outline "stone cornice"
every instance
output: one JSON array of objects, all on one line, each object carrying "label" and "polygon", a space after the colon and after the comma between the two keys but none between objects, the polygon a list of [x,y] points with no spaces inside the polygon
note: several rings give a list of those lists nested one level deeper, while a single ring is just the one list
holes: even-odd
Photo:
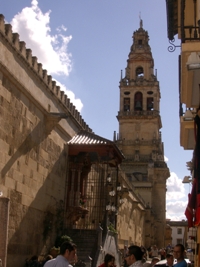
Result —
[{"label": "stone cornice", "polygon": [[82,117],[75,107],[70,101],[70,100],[64,92],[60,90],[60,86],[56,85],[56,82],[52,80],[52,76],[47,74],[47,70],[42,68],[42,64],[37,62],[37,57],[32,56],[32,49],[26,49],[26,42],[20,41],[18,33],[13,33],[11,24],[5,24],[4,17],[1,13],[0,15],[0,33],[1,37],[5,40],[7,44],[9,44],[13,52],[19,57],[21,61],[27,65],[27,68],[31,70],[44,85],[44,87],[56,97],[58,101],[64,105],[67,110],[69,115],[74,119],[81,129],[88,130],[86,131],[93,132],[86,123],[82,118]]}]

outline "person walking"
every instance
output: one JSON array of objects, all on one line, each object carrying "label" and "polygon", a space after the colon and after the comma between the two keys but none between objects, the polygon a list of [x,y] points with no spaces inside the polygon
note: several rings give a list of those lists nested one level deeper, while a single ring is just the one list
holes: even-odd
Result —
[{"label": "person walking", "polygon": [[77,255],[77,249],[76,245],[70,242],[64,242],[60,247],[60,255],[59,255],[54,259],[47,261],[44,265],[44,267],[70,267],[71,265],[71,264],[75,263],[75,262],[77,258],[76,253]]},{"label": "person walking", "polygon": [[128,250],[127,254],[125,256],[125,261],[127,266],[134,267],[143,267],[143,263],[142,261],[144,252],[142,250],[139,246],[133,245],[129,247]]},{"label": "person walking", "polygon": [[162,264],[159,264],[159,261],[157,265],[156,263],[156,267],[173,267],[174,263],[174,256],[172,254],[168,253],[166,256],[166,263]]},{"label": "person walking", "polygon": [[114,256],[110,254],[106,254],[104,258],[104,263],[99,266],[100,267],[115,267],[115,257]]},{"label": "person walking", "polygon": [[155,264],[161,260],[157,257],[153,257],[151,261],[151,263],[145,262],[144,264],[143,262],[143,267],[154,267]]},{"label": "person walking", "polygon": [[151,255],[151,258],[156,257],[160,256],[159,255],[159,252],[157,247],[158,246],[154,245],[151,250],[149,254]]},{"label": "person walking", "polygon": [[181,244],[177,244],[174,248],[173,252],[174,256],[174,257],[177,261],[177,263],[173,266],[176,267],[187,267],[187,262],[184,260],[185,256],[185,249],[183,245]]}]

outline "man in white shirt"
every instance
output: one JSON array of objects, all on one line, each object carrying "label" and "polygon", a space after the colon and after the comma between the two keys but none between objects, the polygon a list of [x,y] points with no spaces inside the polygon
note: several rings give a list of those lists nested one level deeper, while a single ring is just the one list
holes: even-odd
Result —
[{"label": "man in white shirt", "polygon": [[77,259],[77,257],[76,252],[77,254],[76,245],[74,244],[69,242],[65,242],[61,245],[60,250],[60,255],[59,255],[54,259],[50,260],[45,263],[44,267],[68,267],[72,266],[70,264],[75,262]]},{"label": "man in white shirt", "polygon": [[151,250],[150,254],[152,258],[154,257],[158,257],[159,253],[157,252],[159,252],[157,247],[155,244]]},{"label": "man in white shirt", "polygon": [[133,267],[143,267],[142,259],[143,257],[144,252],[143,252],[139,246],[133,245],[129,247],[128,250],[127,254],[125,256],[125,260],[128,266]]}]

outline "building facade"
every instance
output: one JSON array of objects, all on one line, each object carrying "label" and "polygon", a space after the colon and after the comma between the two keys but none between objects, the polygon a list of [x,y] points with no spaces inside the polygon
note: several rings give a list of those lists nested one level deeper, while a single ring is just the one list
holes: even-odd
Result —
[{"label": "building facade", "polygon": [[[21,41],[18,34],[12,32],[12,25],[5,24],[4,16],[0,14],[0,120],[0,190],[3,194],[0,198],[0,257],[4,267],[14,266],[19,267],[23,265],[26,259],[34,255],[45,256],[54,245],[56,237],[62,234],[69,234],[75,243],[82,239],[83,243],[78,244],[80,260],[90,261],[88,255],[92,255],[93,259],[92,266],[101,260],[109,248],[118,260],[117,266],[121,265],[119,257],[118,246],[123,250],[124,244],[133,244],[144,245],[144,227],[146,210],[151,217],[150,210],[139,195],[133,185],[129,180],[120,165],[124,157],[116,143],[95,135],[65,94],[42,66],[32,54],[31,49],[26,48],[25,42]],[[109,247],[105,240],[114,245]],[[123,228],[117,235],[115,231]],[[89,245],[85,246],[86,238]]]},{"label": "building facade", "polygon": [[[133,35],[133,42],[128,58],[125,77],[121,77],[120,84],[120,105],[117,118],[119,123],[119,134],[111,141],[94,134],[70,100],[32,54],[31,49],[26,48],[26,44],[20,40],[18,34],[12,32],[12,26],[5,23],[3,15],[0,15],[0,120],[0,191],[4,193],[0,198],[0,257],[4,266],[22,266],[26,258],[36,255],[45,256],[54,244],[57,237],[63,234],[68,234],[78,246],[80,259],[93,266],[101,261],[106,253],[110,252],[116,256],[117,266],[121,265],[119,249],[123,250],[124,246],[135,244],[148,247],[155,243],[158,247],[164,247],[166,180],[169,176],[169,171],[164,159],[164,151],[160,129],[162,127],[159,108],[160,96],[159,82],[153,70],[154,66],[153,59],[148,41],[148,34],[143,28],[141,20],[140,27]],[[88,255],[92,256],[92,264],[90,260]],[[85,246],[86,238],[89,245]]]},{"label": "building facade", "polygon": [[52,227],[52,215],[56,215],[60,203],[64,203],[65,197],[66,177],[68,153],[66,146],[67,142],[78,132],[83,129],[91,132],[91,130],[81,117],[79,113],[67,97],[56,84],[43,68],[41,64],[37,62],[37,58],[32,56],[31,50],[26,48],[25,42],[19,40],[19,35],[12,32],[12,26],[4,23],[4,18],[2,14],[0,17],[0,49],[1,53],[0,60],[0,111],[1,115],[0,136],[0,172],[1,176],[0,189],[3,195],[0,199],[1,203],[1,222],[4,222],[4,227],[0,227],[2,245],[0,251],[0,256],[4,266],[21,266],[29,256],[45,254],[45,250],[53,244],[56,232]]},{"label": "building facade", "polygon": [[172,231],[172,239],[171,244],[173,247],[177,244],[182,244],[186,247],[187,246],[188,232],[188,225],[187,221],[183,221],[185,220],[181,221],[169,221],[167,222],[170,227],[171,227]]},{"label": "building facade", "polygon": [[154,62],[149,43],[149,39],[148,32],[143,29],[142,21],[141,19],[139,29],[133,33],[133,43],[128,57],[125,75],[121,75],[120,86],[119,84],[120,94],[120,105],[117,117],[119,124],[119,133],[114,136],[116,143],[126,158],[122,161],[121,168],[125,173],[129,182],[133,185],[136,191],[143,199],[146,204],[147,210],[145,217],[145,246],[148,247],[155,244],[159,247],[164,247],[165,220],[166,204],[166,179],[170,176],[168,167],[164,160],[164,147],[160,130],[162,126],[160,114],[160,89],[156,74],[154,74]]},{"label": "building facade", "polygon": [[[193,157],[190,162],[187,162],[188,170],[191,170],[191,175],[188,180],[188,182],[192,182],[192,189],[189,195],[188,205],[186,207],[185,212],[188,222],[189,232],[193,227],[197,227],[197,236],[190,238],[189,243],[195,240],[195,245],[192,250],[192,258],[194,258],[195,266],[199,266],[200,262],[198,257],[193,256],[198,254],[198,247],[200,243],[199,227],[200,223],[199,208],[199,194],[200,192],[199,187],[200,171],[199,130],[200,112],[199,114],[200,100],[199,96],[200,72],[200,23],[200,1],[196,0],[192,1],[188,0],[166,0],[167,22],[168,31],[167,33],[170,45],[168,50],[171,52],[180,47],[179,64],[179,68],[178,72],[179,78],[179,103],[176,103],[179,105],[180,127],[180,145],[186,150],[193,150]],[[176,45],[176,38],[180,41],[181,45]]]}]

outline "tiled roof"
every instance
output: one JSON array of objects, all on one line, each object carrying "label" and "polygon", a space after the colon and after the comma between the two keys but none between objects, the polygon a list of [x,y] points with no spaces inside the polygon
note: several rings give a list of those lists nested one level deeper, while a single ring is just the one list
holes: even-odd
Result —
[{"label": "tiled roof", "polygon": [[93,133],[88,132],[83,130],[84,131],[81,131],[71,139],[68,143],[69,145],[72,144],[78,144],[82,145],[84,144],[91,145],[102,144],[109,145],[109,144],[113,145],[115,144],[111,141],[107,139],[101,137]]},{"label": "tiled roof", "polygon": [[94,146],[98,145],[99,147],[103,146],[103,147],[107,146],[111,146],[115,151],[117,154],[119,158],[123,159],[124,157],[123,153],[120,151],[118,147],[114,142],[90,132],[83,130],[82,130],[71,139],[68,143],[69,146],[73,145],[78,146],[80,145],[80,147],[83,146],[88,146],[88,148]]}]

